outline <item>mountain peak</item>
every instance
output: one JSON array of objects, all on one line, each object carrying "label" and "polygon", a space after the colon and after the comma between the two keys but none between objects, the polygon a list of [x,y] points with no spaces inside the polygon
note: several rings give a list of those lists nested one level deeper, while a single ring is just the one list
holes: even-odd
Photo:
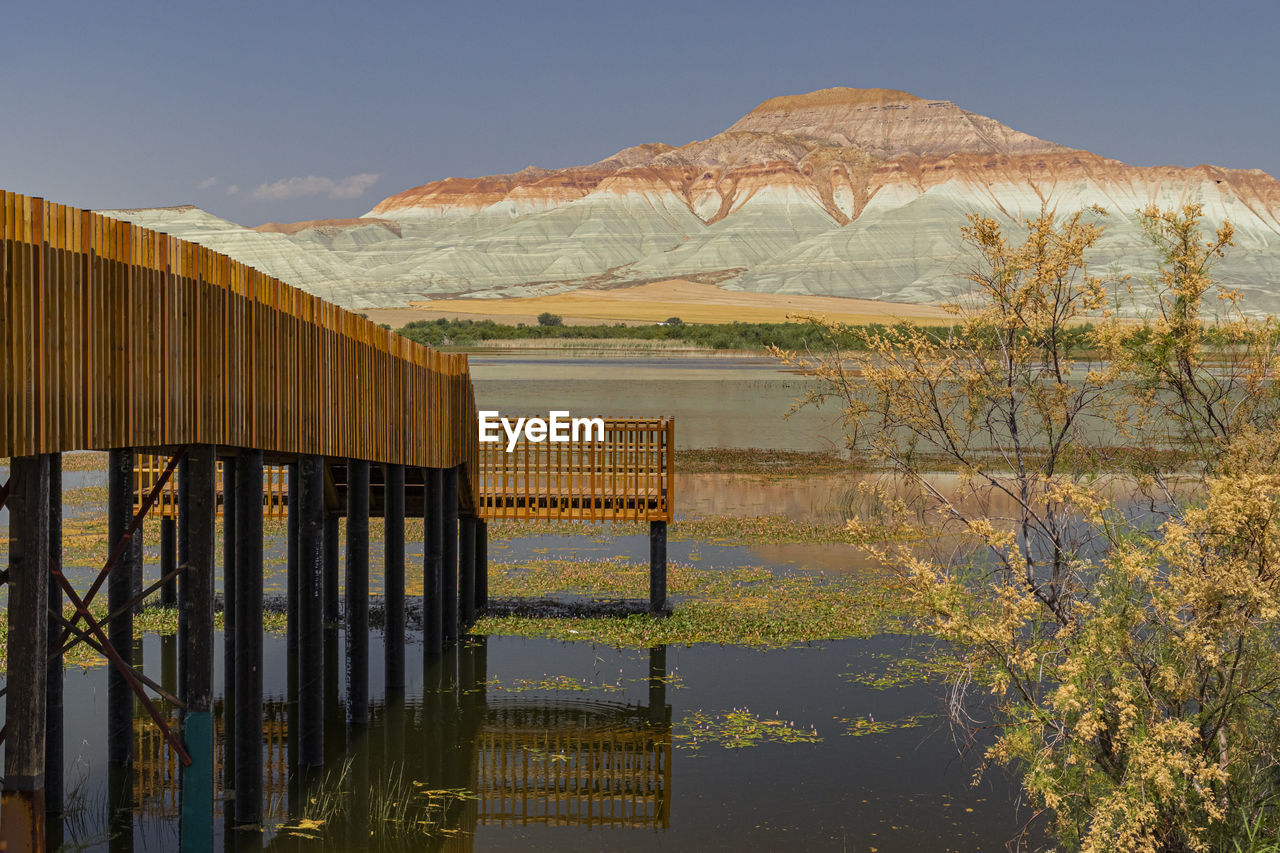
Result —
[{"label": "mountain peak", "polygon": [[937,156],[972,153],[1010,155],[1067,151],[1065,147],[1016,131],[990,118],[969,112],[946,100],[927,100],[899,90],[835,88],[767,100],[733,125],[729,130],[764,132],[814,139],[826,144],[856,148],[885,159],[902,155]]},{"label": "mountain peak", "polygon": [[753,110],[751,114],[845,106],[882,106],[888,104],[902,104],[922,101],[923,99],[904,91],[891,89],[873,88],[864,89],[845,87],[834,87],[797,95],[780,96],[766,100]]}]

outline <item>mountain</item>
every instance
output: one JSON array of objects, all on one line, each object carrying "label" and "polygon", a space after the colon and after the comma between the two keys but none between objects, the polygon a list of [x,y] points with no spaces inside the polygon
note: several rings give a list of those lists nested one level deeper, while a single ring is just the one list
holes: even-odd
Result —
[{"label": "mountain", "polygon": [[1203,203],[1209,225],[1229,218],[1236,227],[1237,245],[1218,269],[1221,280],[1243,291],[1249,307],[1280,314],[1280,183],[1263,171],[1197,167],[1137,167],[1025,134],[947,101],[924,99],[896,90],[839,88],[767,100],[717,136],[678,147],[654,142],[629,148],[594,164],[557,170],[530,167],[513,174],[439,180],[387,197],[362,218],[242,228],[192,207],[121,211],[117,215],[203,243],[348,307],[390,306],[442,296],[492,298],[682,278],[753,292],[857,297],[903,302],[935,302],[962,293],[973,254],[961,244],[960,229],[969,211],[989,214],[1009,226],[1046,208],[1065,214],[1096,203],[1112,212],[1105,236],[1090,258],[1096,269],[1139,275],[1151,271],[1155,258],[1137,226],[1135,211],[1152,202],[1166,207],[1191,200]]}]

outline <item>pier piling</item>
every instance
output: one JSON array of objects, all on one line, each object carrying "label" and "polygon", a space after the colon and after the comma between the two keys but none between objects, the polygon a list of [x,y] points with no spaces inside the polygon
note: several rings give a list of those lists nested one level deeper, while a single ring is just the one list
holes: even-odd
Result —
[{"label": "pier piling", "polygon": [[476,569],[476,546],[477,528],[476,519],[472,516],[459,518],[459,590],[460,620],[463,630],[469,629],[475,619]]},{"label": "pier piling", "polygon": [[48,454],[13,458],[10,468],[9,612],[7,690],[5,699],[6,733],[3,792],[0,796],[0,837],[11,851],[41,851],[45,849],[45,757],[47,652],[48,648],[50,469]]},{"label": "pier piling", "polygon": [[369,625],[369,502],[370,468],[368,461],[350,459],[347,465],[347,505],[346,592],[347,709],[349,722],[356,725],[366,724],[369,719],[368,695]]},{"label": "pier piling", "polygon": [[443,581],[444,551],[444,471],[438,468],[424,469],[425,482],[424,503],[424,611],[423,622],[425,655],[429,657],[440,655],[443,649],[444,625]]},{"label": "pier piling", "polygon": [[323,461],[320,456],[303,456],[299,464],[298,514],[299,518],[299,625],[298,632],[299,654],[299,762],[304,771],[322,766],[324,762],[324,619],[322,598],[324,534],[323,490],[324,486]]},{"label": "pier piling", "polygon": [[184,568],[181,587],[182,631],[179,638],[180,696],[186,706],[182,714],[183,739],[193,762],[182,770],[180,834],[182,850],[205,853],[213,848],[214,772],[214,741],[213,708],[216,487],[216,450],[210,445],[191,446],[184,463],[185,497],[180,498],[179,546]]},{"label": "pier piling", "polygon": [[235,763],[235,821],[239,824],[258,824],[262,818],[263,636],[263,537],[262,513],[263,455],[261,450],[240,450],[235,458],[236,478],[236,618],[235,703],[236,737],[234,741]]},{"label": "pier piling", "polygon": [[[127,606],[133,597],[134,551],[130,544],[123,549],[118,563],[111,570],[108,576],[108,610],[119,615],[108,622],[108,639],[125,665],[133,666],[133,612]],[[114,549],[127,534],[133,521],[134,505],[134,451],[130,448],[110,450],[108,481],[108,551]],[[114,666],[107,672],[108,694],[108,764],[129,765],[133,757],[133,741],[132,718],[134,706],[134,696],[123,674]],[[15,612],[11,601],[10,612]]]},{"label": "pier piling", "polygon": [[446,646],[456,644],[459,634],[458,572],[459,568],[458,501],[459,474],[457,466],[443,470],[443,548],[442,573],[443,641]]},{"label": "pier piling", "polygon": [[650,593],[649,612],[655,615],[663,613],[667,605],[667,521],[650,521]]},{"label": "pier piling", "polygon": [[385,465],[384,472],[384,681],[388,697],[405,689],[405,541],[404,534],[405,512],[405,468],[401,465]]}]

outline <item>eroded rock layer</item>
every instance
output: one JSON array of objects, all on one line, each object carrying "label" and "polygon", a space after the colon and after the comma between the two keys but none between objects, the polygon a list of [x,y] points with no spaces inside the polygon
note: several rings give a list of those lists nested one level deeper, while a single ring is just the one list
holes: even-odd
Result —
[{"label": "eroded rock layer", "polygon": [[973,257],[960,241],[960,228],[969,212],[990,214],[1011,226],[1045,208],[1064,214],[1095,204],[1111,212],[1106,235],[1091,259],[1098,268],[1119,274],[1149,272],[1155,259],[1137,227],[1135,212],[1147,204],[1202,203],[1210,225],[1229,218],[1237,228],[1237,246],[1217,270],[1223,281],[1244,292],[1250,308],[1280,313],[1280,183],[1262,171],[1195,167],[1136,167],[1033,137],[957,106],[892,90],[841,88],[768,100],[718,136],[680,146],[640,144],[589,166],[437,181],[390,196],[362,218],[242,228],[191,207],[121,212],[127,218],[204,243],[318,294],[353,307],[400,304],[441,295],[487,298],[619,285],[677,277],[716,283],[727,289],[922,302],[944,300],[967,289],[964,274]]}]

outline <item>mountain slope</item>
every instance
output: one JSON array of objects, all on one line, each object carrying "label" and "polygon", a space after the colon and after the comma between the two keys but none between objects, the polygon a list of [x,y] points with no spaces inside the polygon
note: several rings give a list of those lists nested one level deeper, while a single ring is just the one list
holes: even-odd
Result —
[{"label": "mountain slope", "polygon": [[126,217],[197,240],[350,307],[402,304],[441,295],[489,298],[621,285],[679,277],[738,290],[928,302],[949,298],[966,289],[963,273],[972,259],[959,240],[966,213],[986,213],[1011,226],[1045,207],[1064,214],[1097,203],[1112,212],[1106,235],[1090,259],[1097,267],[1135,275],[1150,271],[1154,257],[1143,241],[1133,214],[1144,205],[1200,201],[1211,225],[1229,217],[1237,228],[1237,246],[1218,270],[1224,281],[1244,291],[1251,308],[1280,312],[1280,183],[1264,172],[1210,167],[1135,167],[1028,135],[944,101],[932,101],[894,90],[830,89],[768,100],[716,136],[677,147],[655,143],[631,147],[595,164],[559,170],[529,168],[513,174],[437,181],[390,196],[361,218],[242,228],[190,208],[122,212]]}]

